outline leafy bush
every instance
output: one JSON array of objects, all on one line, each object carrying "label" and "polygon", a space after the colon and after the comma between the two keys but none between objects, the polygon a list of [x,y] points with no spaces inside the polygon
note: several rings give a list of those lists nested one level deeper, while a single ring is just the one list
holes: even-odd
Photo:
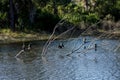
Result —
[{"label": "leafy bush", "polygon": [[98,15],[99,14],[93,13],[88,13],[90,14],[86,15],[86,22],[90,23],[94,23],[98,21],[100,19]]},{"label": "leafy bush", "polygon": [[2,29],[4,26],[4,29],[7,25],[8,27],[8,24],[7,13],[0,13],[0,25]]}]

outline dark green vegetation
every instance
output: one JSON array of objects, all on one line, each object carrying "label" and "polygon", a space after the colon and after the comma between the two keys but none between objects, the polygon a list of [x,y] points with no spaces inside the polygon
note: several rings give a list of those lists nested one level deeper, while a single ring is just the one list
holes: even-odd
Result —
[{"label": "dark green vegetation", "polygon": [[[51,32],[58,21],[64,17],[67,19],[64,19],[68,22],[77,26],[80,28],[85,28],[99,21],[100,20],[109,20],[113,22],[118,22],[120,18],[120,0],[72,0],[72,3],[71,0],[0,0],[0,29],[5,28],[9,28],[14,31],[20,31],[31,30],[39,32],[42,30],[49,32]],[[98,26],[100,25],[102,24],[98,24]],[[84,25],[84,26],[81,25],[85,24]],[[106,29],[106,26],[105,27]]]}]

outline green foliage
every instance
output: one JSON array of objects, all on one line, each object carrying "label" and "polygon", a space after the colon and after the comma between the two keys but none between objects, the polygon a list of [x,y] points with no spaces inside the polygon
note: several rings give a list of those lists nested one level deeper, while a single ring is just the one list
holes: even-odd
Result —
[{"label": "green foliage", "polygon": [[87,23],[93,23],[97,22],[100,18],[98,14],[96,12],[92,13],[90,13],[87,11],[85,11],[81,4],[82,3],[76,4],[71,3],[69,4],[65,7],[65,8],[67,12],[65,13],[67,14],[64,14],[67,20],[68,21],[76,25],[79,25],[81,21],[83,21]]},{"label": "green foliage", "polygon": [[7,13],[8,9],[8,0],[0,0],[0,28],[8,26],[8,11]]},{"label": "green foliage", "polygon": [[32,0],[32,1],[36,6],[37,7],[42,7],[46,6],[46,4],[51,0]]},{"label": "green foliage", "polygon": [[119,16],[120,12],[120,1],[118,0],[97,0],[96,3],[97,6],[96,6],[95,10],[97,11],[101,18],[103,18],[107,15],[110,14],[114,16],[116,20],[119,20],[120,18]]},{"label": "green foliage", "polygon": [[[83,0],[77,3],[72,3],[71,0],[12,0],[14,1],[14,5],[15,21],[16,28],[20,28],[24,27],[24,29],[41,30],[53,31],[52,30],[55,25],[60,19],[61,18],[65,17],[67,21],[73,24],[78,25],[82,22],[88,23],[91,24],[96,23],[98,20],[103,19],[107,16],[109,15],[112,16],[112,19],[119,20],[120,20],[120,15],[119,17],[120,11],[120,0],[86,0],[90,4],[86,5],[85,3],[85,1]],[[9,22],[8,22],[10,18],[9,17],[9,0],[0,0],[0,26],[8,26],[9,24]],[[31,15],[30,17],[33,8],[35,9],[34,12],[33,19],[33,23],[31,23],[30,19]],[[18,6],[18,10],[16,10],[16,2]],[[86,9],[86,6],[87,6],[88,9]],[[55,12],[56,11],[56,14],[54,14]],[[55,10],[56,8],[57,10]]]},{"label": "green foliage", "polygon": [[8,9],[8,0],[0,0],[0,11],[2,12],[6,12]]},{"label": "green foliage", "polygon": [[46,6],[42,8],[42,11],[45,12],[53,13],[53,9],[52,4],[47,4]]},{"label": "green foliage", "polygon": [[7,16],[7,13],[0,13],[0,20],[6,20]]},{"label": "green foliage", "polygon": [[93,13],[88,13],[90,14],[86,15],[86,22],[91,23],[95,23],[100,19],[98,15],[99,14]]},{"label": "green foliage", "polygon": [[64,6],[63,5],[59,5],[58,8],[58,15],[62,18],[64,16],[65,12]]},{"label": "green foliage", "polygon": [[72,23],[77,25],[77,23],[78,25],[80,21],[81,23],[82,19],[81,15],[77,13],[75,14],[71,14],[73,13],[69,14],[66,14],[65,16],[67,21],[71,22]]}]

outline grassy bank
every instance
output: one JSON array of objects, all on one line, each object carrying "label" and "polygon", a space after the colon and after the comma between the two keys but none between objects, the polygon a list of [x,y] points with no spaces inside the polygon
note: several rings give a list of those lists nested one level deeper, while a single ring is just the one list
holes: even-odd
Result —
[{"label": "grassy bank", "polygon": [[[48,33],[41,31],[40,33],[31,31],[18,32],[20,31],[13,32],[9,29],[1,29],[0,32],[0,44],[12,43],[19,42],[33,41],[36,40],[46,40],[50,37],[50,33],[46,34]],[[113,31],[98,30],[97,33],[99,34],[95,35],[94,33],[90,35],[86,34],[86,36],[98,36],[102,34],[103,33],[107,34],[111,36],[111,38],[118,39],[120,38],[120,31],[119,30]],[[105,38],[107,38],[106,36]],[[65,39],[65,36],[64,37]]]},{"label": "grassy bank", "polygon": [[18,32],[20,31],[13,32],[9,29],[1,29],[0,32],[0,44],[9,43],[22,42],[27,41],[40,40],[45,40],[49,38],[50,34],[46,34],[45,32],[38,33],[38,32],[29,31],[23,32]]}]

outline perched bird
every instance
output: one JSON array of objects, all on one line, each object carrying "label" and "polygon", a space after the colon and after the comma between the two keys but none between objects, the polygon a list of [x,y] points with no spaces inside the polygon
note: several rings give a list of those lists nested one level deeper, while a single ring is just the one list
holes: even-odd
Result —
[{"label": "perched bird", "polygon": [[22,49],[23,50],[25,50],[25,44],[23,42]]},{"label": "perched bird", "polygon": [[20,60],[25,63],[31,62],[38,57],[37,56],[37,55],[35,51],[33,50],[35,49],[31,49],[31,43],[30,43],[27,45],[26,46],[23,42],[22,49],[22,50],[18,52],[18,54],[14,57],[18,60]]},{"label": "perched bird", "polygon": [[58,45],[58,48],[62,49],[64,47],[63,43],[62,43]]},{"label": "perched bird", "polygon": [[29,42],[28,47],[27,49],[30,50],[31,48],[31,42],[30,44]]},{"label": "perched bird", "polygon": [[84,49],[86,49],[86,46],[84,46]]},{"label": "perched bird", "polygon": [[23,50],[19,51],[19,52],[15,57],[17,58],[19,55],[25,52],[25,44],[23,42],[22,49]]},{"label": "perched bird", "polygon": [[85,38],[83,38],[83,43],[85,44],[87,39]]},{"label": "perched bird", "polygon": [[27,49],[26,47],[24,43],[23,42],[22,49],[23,50],[19,51],[19,53],[14,57],[17,57],[21,55],[31,54],[30,53],[31,47],[31,43],[29,43]]},{"label": "perched bird", "polygon": [[96,52],[97,50],[97,44],[94,44],[95,50]]}]

